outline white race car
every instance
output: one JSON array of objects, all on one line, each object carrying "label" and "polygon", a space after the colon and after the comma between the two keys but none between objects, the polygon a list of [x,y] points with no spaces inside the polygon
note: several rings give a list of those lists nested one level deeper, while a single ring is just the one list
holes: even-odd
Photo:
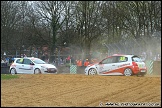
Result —
[{"label": "white race car", "polygon": [[97,75],[95,74],[102,75],[123,75],[127,76],[136,75],[138,76],[139,75],[143,76],[147,73],[147,69],[145,64],[138,56],[134,55],[125,55],[119,54],[115,54],[113,55],[108,57],[104,59],[98,63],[93,64],[89,65],[85,68],[85,75]]},{"label": "white race car", "polygon": [[30,57],[27,57],[23,58],[15,58],[15,59],[11,66],[10,67],[9,72],[12,74],[32,74],[47,73],[57,73],[57,69],[54,65],[50,64],[49,64],[38,58]]}]

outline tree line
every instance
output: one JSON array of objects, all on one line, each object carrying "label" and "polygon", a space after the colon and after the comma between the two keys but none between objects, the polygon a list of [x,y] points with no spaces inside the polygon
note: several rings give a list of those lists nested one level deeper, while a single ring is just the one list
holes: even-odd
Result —
[{"label": "tree line", "polygon": [[50,54],[53,55],[55,50],[58,46],[74,46],[79,47],[80,51],[84,51],[88,55],[92,49],[98,49],[102,47],[102,43],[107,43],[107,44],[120,41],[122,39],[134,38],[137,39],[143,37],[151,38],[154,32],[161,31],[161,1],[1,1],[1,54],[3,50],[10,53],[13,53],[13,50],[18,50],[21,52],[24,48],[30,48],[31,51],[33,47],[41,47],[46,44],[50,49]]}]

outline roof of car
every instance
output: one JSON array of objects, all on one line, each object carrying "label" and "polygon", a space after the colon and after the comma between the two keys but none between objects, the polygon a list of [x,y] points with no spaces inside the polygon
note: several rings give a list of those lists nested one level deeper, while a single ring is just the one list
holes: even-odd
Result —
[{"label": "roof of car", "polygon": [[128,54],[114,54],[111,56],[126,56],[129,57],[127,56],[131,57],[136,55]]},{"label": "roof of car", "polygon": [[[25,57],[23,58],[34,59],[38,59],[40,58],[32,57]],[[23,59],[21,58],[13,58],[16,59]]]}]

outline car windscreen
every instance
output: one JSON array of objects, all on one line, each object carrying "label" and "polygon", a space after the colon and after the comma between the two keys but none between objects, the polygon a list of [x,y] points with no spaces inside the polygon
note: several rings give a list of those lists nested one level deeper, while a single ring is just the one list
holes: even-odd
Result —
[{"label": "car windscreen", "polygon": [[132,61],[138,62],[142,62],[142,59],[137,56],[133,56],[132,59]]},{"label": "car windscreen", "polygon": [[37,64],[45,64],[47,62],[42,61],[44,60],[38,59],[32,59],[33,62]]}]

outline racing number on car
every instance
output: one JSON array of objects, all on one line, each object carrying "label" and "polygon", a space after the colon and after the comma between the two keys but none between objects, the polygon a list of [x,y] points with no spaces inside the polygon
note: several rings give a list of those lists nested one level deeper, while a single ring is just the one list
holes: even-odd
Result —
[{"label": "racing number on car", "polygon": [[120,57],[120,61],[125,61],[126,60],[125,57]]},{"label": "racing number on car", "polygon": [[23,58],[22,59],[21,57],[20,62],[23,62]]},{"label": "racing number on car", "polygon": [[142,64],[139,64],[139,67],[142,68]]}]

